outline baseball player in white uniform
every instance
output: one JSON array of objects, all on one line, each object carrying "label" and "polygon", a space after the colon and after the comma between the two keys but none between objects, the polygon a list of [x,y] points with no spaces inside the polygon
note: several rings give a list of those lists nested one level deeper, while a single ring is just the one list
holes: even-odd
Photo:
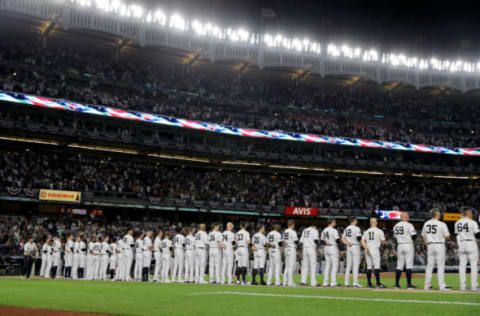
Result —
[{"label": "baseball player in white uniform", "polygon": [[431,282],[433,269],[436,264],[437,267],[439,290],[449,290],[450,288],[446,286],[444,275],[446,249],[445,244],[446,238],[451,237],[447,225],[443,222],[439,221],[441,214],[438,209],[435,208],[430,211],[432,218],[424,224],[422,231],[422,235],[425,245],[427,245],[427,263],[424,289],[431,289]]},{"label": "baseball player in white uniform", "polygon": [[80,237],[79,244],[78,264],[78,277],[79,279],[83,279],[86,277],[85,272],[86,263],[87,249],[87,245],[86,245],[84,237]]},{"label": "baseball player in white uniform", "polygon": [[93,255],[94,253],[93,260],[93,271],[92,276],[91,276],[93,280],[99,280],[100,278],[101,258],[101,243],[99,237],[95,238],[95,242],[93,244]]},{"label": "baseball player in white uniform", "polygon": [[162,241],[161,247],[162,251],[162,282],[165,283],[170,283],[171,281],[169,276],[170,272],[171,260],[172,255],[171,254],[173,250],[173,244],[171,240],[170,239],[170,232],[167,231],[163,240]]},{"label": "baseball player in white uniform", "polygon": [[122,281],[124,269],[124,258],[123,253],[124,245],[123,238],[117,237],[117,247],[115,251],[117,260],[117,270],[115,278],[116,281]]},{"label": "baseball player in white uniform", "polygon": [[75,240],[73,248],[74,249],[73,254],[72,273],[72,279],[76,280],[78,277],[78,266],[79,262],[80,244],[81,238],[79,237],[78,236]]},{"label": "baseball player in white uniform", "polygon": [[215,223],[212,226],[212,230],[208,236],[209,244],[209,280],[210,284],[216,283],[220,284],[221,282],[220,275],[221,277],[222,250],[224,246],[223,241],[223,235],[219,231],[219,225]]},{"label": "baseball player in white uniform", "polygon": [[40,277],[44,278],[47,274],[47,261],[50,245],[49,247],[50,239],[47,239],[42,246],[41,256],[41,260]]},{"label": "baseball player in white uniform", "polygon": [[202,223],[199,225],[199,229],[195,236],[195,283],[206,284],[204,277],[206,265],[207,256],[207,252],[206,248],[208,244],[208,236],[206,232],[206,225]]},{"label": "baseball player in white uniform", "polygon": [[111,253],[112,253],[109,242],[109,237],[105,236],[101,244],[100,257],[99,255],[100,261],[99,280],[107,281],[107,275],[110,258]]},{"label": "baseball player in white uniform", "polygon": [[113,239],[110,244],[110,251],[111,251],[109,259],[109,268],[110,280],[112,280],[112,282],[115,278],[115,270],[117,267],[117,252],[118,244]]},{"label": "baseball player in white uniform", "polygon": [[266,257],[266,252],[265,248],[267,241],[265,234],[264,236],[265,229],[264,225],[260,225],[258,231],[252,238],[252,249],[254,256],[254,264],[252,272],[252,285],[257,285],[256,278],[257,272],[260,276],[260,285],[266,285],[266,282],[264,280],[264,276]]},{"label": "baseball player in white uniform", "polygon": [[399,289],[400,287],[399,281],[400,281],[401,274],[404,268],[406,269],[407,288],[412,289],[417,289],[412,283],[412,272],[414,261],[414,256],[415,252],[414,245],[414,241],[417,236],[416,230],[412,224],[408,222],[409,216],[407,212],[402,212],[401,217],[401,221],[393,227],[393,235],[396,241],[397,245],[397,265],[395,279],[395,288]]},{"label": "baseball player in white uniform", "polygon": [[291,286],[293,287],[297,285],[294,283],[293,274],[296,262],[296,253],[298,238],[296,231],[294,230],[295,226],[295,221],[290,219],[287,223],[288,227],[283,234],[283,239],[285,250],[284,249],[285,259],[285,266],[283,280],[283,286]]},{"label": "baseball player in white uniform", "polygon": [[195,229],[194,227],[190,227],[187,235],[185,239],[185,275],[184,279],[186,283],[193,283],[195,280],[195,236],[194,238]]},{"label": "baseball player in white uniform", "polygon": [[333,218],[328,219],[328,226],[322,231],[321,236],[321,244],[324,245],[324,251],[325,261],[323,287],[331,286],[333,287],[337,286],[336,277],[338,269],[339,257],[338,243],[340,242],[340,238],[338,232],[335,228],[336,224],[336,220]]},{"label": "baseball player in white uniform", "polygon": [[150,269],[152,257],[153,243],[151,238],[153,234],[153,232],[148,230],[143,240],[143,257],[142,280],[143,282],[147,282],[149,281]]},{"label": "baseball player in white uniform", "polygon": [[57,278],[57,271],[59,264],[60,266],[62,244],[60,240],[60,237],[56,237],[53,242],[52,247],[52,278]]},{"label": "baseball player in white uniform", "polygon": [[52,264],[53,260],[52,255],[52,246],[53,242],[50,238],[47,242],[47,244],[46,251],[47,249],[46,258],[46,264],[44,273],[44,278],[50,278],[51,274]]},{"label": "baseball player in white uniform", "polygon": [[246,279],[247,271],[249,260],[249,253],[248,248],[251,242],[250,235],[248,231],[246,231],[247,225],[245,222],[240,222],[240,230],[236,233],[235,238],[236,244],[238,248],[237,253],[238,264],[239,274],[241,276],[242,284],[245,285],[247,284]]},{"label": "baseball player in white uniform", "polygon": [[232,232],[234,227],[233,223],[229,222],[226,229],[223,233],[223,243],[225,247],[223,249],[223,262],[222,266],[221,283],[224,285],[227,279],[228,284],[232,284],[233,280],[232,273],[233,275],[234,254],[235,236],[233,232]]},{"label": "baseball player in white uniform", "polygon": [[281,250],[283,245],[283,241],[282,236],[280,232],[281,230],[281,225],[278,223],[274,223],[274,229],[267,235],[268,249],[269,247],[268,253],[269,251],[270,262],[267,281],[267,285],[271,285],[273,276],[275,276],[275,285],[279,286],[281,283],[280,276],[282,267],[281,254]]},{"label": "baseball player in white uniform", "polygon": [[64,276],[66,278],[72,278],[71,272],[72,270],[73,261],[74,253],[74,248],[73,235],[69,235],[67,238],[67,241],[65,245],[64,254],[65,265]]},{"label": "baseball player in white uniform", "polygon": [[366,272],[368,284],[368,287],[373,288],[371,281],[372,268],[373,269],[376,281],[376,288],[385,288],[385,286],[381,283],[380,279],[381,257],[380,251],[380,247],[385,244],[385,239],[384,232],[377,227],[377,218],[370,218],[370,228],[365,231],[360,242],[365,250],[365,255],[367,268]]},{"label": "baseball player in white uniform", "polygon": [[135,255],[134,276],[134,280],[138,282],[139,281],[141,281],[142,274],[143,268],[143,233],[139,233],[141,234],[138,234],[136,239],[135,242]]},{"label": "baseball player in white uniform", "polygon": [[466,277],[466,269],[468,262],[470,262],[471,274],[471,291],[477,291],[478,287],[478,246],[476,240],[480,238],[480,231],[477,222],[472,220],[472,208],[462,208],[462,218],[455,223],[454,232],[455,232],[458,246],[459,264],[460,290],[467,290]]},{"label": "baseball player in white uniform", "polygon": [[123,258],[123,269],[121,277],[121,280],[126,281],[130,281],[131,279],[131,271],[134,255],[133,251],[135,246],[133,235],[133,231],[131,228],[124,237],[123,240],[123,252],[122,250]]},{"label": "baseball player in white uniform", "polygon": [[162,231],[159,231],[154,241],[153,247],[154,257],[155,261],[154,274],[152,282],[156,282],[159,281],[159,275],[161,270],[162,262],[161,243],[162,243],[163,233]]},{"label": "baseball player in white uniform", "polygon": [[317,286],[316,272],[317,266],[317,246],[319,243],[319,234],[316,225],[312,224],[311,226],[303,230],[300,240],[300,244],[302,245],[302,249],[303,255],[301,271],[301,286],[307,286],[307,280],[308,272],[310,272],[310,281],[312,288]]},{"label": "baseball player in white uniform", "polygon": [[348,287],[350,282],[350,274],[353,270],[353,287],[359,288],[363,287],[358,283],[358,275],[360,263],[361,256],[360,243],[362,236],[361,231],[359,227],[357,227],[357,219],[351,216],[349,219],[350,224],[344,231],[342,237],[342,241],[347,247],[347,261],[345,275],[345,286]]},{"label": "baseball player in white uniform", "polygon": [[174,250],[174,266],[172,276],[172,282],[183,282],[182,276],[184,271],[185,255],[185,235],[184,237],[185,230],[183,229],[177,234],[176,234],[173,240]]}]

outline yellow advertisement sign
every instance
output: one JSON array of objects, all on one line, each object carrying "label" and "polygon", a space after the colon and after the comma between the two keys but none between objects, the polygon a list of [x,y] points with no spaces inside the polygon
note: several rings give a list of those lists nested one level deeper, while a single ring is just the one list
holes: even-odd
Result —
[{"label": "yellow advertisement sign", "polygon": [[461,219],[461,214],[459,213],[444,213],[443,216],[443,220],[446,221],[457,221]]},{"label": "yellow advertisement sign", "polygon": [[80,203],[81,197],[81,192],[76,191],[72,191],[54,190],[41,189],[39,195],[39,199],[42,200],[56,201],[65,202]]}]

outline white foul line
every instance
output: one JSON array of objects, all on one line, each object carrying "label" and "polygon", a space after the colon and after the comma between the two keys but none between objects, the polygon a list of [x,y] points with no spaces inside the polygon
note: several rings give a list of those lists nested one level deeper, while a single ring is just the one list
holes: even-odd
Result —
[{"label": "white foul line", "polygon": [[467,302],[449,301],[416,300],[388,299],[390,298],[370,298],[348,297],[326,296],[303,295],[285,294],[262,293],[242,292],[216,291],[218,292],[203,292],[191,293],[188,295],[237,295],[252,296],[275,297],[298,298],[309,298],[318,299],[339,300],[359,301],[376,302],[403,303],[435,304],[455,305],[480,306],[480,303]]}]

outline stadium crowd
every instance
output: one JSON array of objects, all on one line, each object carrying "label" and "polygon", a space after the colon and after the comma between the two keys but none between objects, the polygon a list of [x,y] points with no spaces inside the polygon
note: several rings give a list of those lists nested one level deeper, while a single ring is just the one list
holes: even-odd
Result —
[{"label": "stadium crowd", "polygon": [[268,80],[247,75],[240,76],[234,72],[214,73],[188,71],[178,65],[168,64],[146,63],[134,58],[127,58],[118,64],[110,54],[96,52],[83,46],[70,47],[54,46],[47,48],[41,48],[23,43],[2,43],[0,47],[0,89],[52,97],[87,103],[218,123],[240,127],[310,133],[332,136],[339,136],[456,147],[477,147],[479,142],[476,122],[480,116],[477,103],[465,97],[455,99],[430,96],[393,96],[364,93],[357,91],[341,91],[320,89],[303,84],[284,80]]},{"label": "stadium crowd", "polygon": [[479,205],[480,197],[477,187],[472,184],[451,183],[419,180],[418,181],[383,178],[360,178],[327,176],[323,177],[286,175],[250,172],[243,172],[215,169],[205,169],[163,165],[154,161],[143,161],[105,157],[85,156],[68,153],[48,153],[33,151],[3,151],[0,161],[0,192],[6,192],[7,188],[48,189],[85,191],[101,193],[113,193],[119,196],[150,197],[188,200],[193,201],[216,201],[236,203],[250,203],[258,205],[299,205],[343,209],[366,209],[370,210],[396,207],[413,212],[424,212],[433,204],[445,210],[457,210],[464,205]]}]

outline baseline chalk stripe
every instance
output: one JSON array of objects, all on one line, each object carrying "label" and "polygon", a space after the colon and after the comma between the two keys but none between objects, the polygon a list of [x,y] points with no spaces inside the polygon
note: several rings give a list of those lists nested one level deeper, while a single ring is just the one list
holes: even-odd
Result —
[{"label": "baseline chalk stripe", "polygon": [[479,306],[480,308],[480,303],[467,302],[449,301],[416,300],[400,299],[378,298],[345,297],[327,296],[304,295],[284,294],[263,293],[245,292],[236,292],[220,291],[218,292],[207,292],[191,293],[188,295],[240,295],[249,296],[272,297],[297,298],[319,299],[332,300],[339,300],[358,301],[388,303],[403,303],[426,304],[456,305],[473,306]]}]

